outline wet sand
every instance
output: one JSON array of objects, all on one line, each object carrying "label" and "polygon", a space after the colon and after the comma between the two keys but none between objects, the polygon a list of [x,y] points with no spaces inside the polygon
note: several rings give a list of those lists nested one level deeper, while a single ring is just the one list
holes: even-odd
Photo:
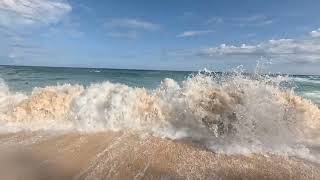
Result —
[{"label": "wet sand", "polygon": [[58,133],[24,132],[26,133],[4,134],[0,135],[0,179],[7,180],[23,179],[26,180],[49,179],[144,179],[260,179],[320,179],[320,165],[293,158],[273,156],[253,155],[249,156],[237,155],[228,156],[214,153],[190,142],[173,141],[149,136],[140,137],[130,133],[122,133],[108,132],[91,134],[65,133]]}]

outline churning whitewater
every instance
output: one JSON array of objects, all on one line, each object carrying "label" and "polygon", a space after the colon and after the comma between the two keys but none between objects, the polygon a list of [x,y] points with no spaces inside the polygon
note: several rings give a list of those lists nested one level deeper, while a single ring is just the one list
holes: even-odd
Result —
[{"label": "churning whitewater", "polygon": [[272,77],[264,75],[245,76],[240,73],[221,77],[209,72],[201,72],[196,75],[190,76],[180,83],[170,79],[164,79],[158,88],[150,90],[136,87],[130,87],[124,84],[107,82],[92,84],[87,87],[80,85],[73,85],[67,84],[42,88],[34,88],[30,95],[16,92],[11,92],[4,81],[0,81],[0,128],[2,133],[22,131],[38,131],[38,130],[88,133],[106,131],[117,131],[134,133],[143,135],[148,134],[163,138],[174,139],[187,139],[198,143],[215,152],[231,154],[266,153],[294,156],[317,162],[320,157],[317,153],[313,153],[311,147],[316,147],[320,145],[320,112],[319,107],[308,100],[296,95],[293,90],[285,88],[280,84],[286,83],[288,78],[280,76]]}]

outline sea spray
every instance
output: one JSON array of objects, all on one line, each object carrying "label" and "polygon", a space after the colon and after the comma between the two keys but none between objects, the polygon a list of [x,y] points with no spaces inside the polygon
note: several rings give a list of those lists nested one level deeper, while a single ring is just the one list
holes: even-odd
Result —
[{"label": "sea spray", "polygon": [[311,102],[298,96],[290,89],[283,88],[280,84],[286,82],[287,77],[262,75],[257,74],[250,76],[239,73],[219,75],[208,72],[200,72],[179,83],[171,79],[164,79],[157,89],[150,90],[109,82],[98,83],[85,87],[78,85],[71,85],[53,86],[42,88],[35,88],[29,96],[19,93],[11,93],[5,84],[1,84],[0,99],[1,103],[0,116],[2,130],[34,130],[45,129],[57,130],[62,129],[89,133],[103,131],[127,131],[151,134],[172,139],[188,139],[200,143],[217,152],[226,153],[271,153],[297,156],[316,161],[318,155],[311,154],[307,146],[316,146],[320,144],[319,138],[320,122],[320,109]]}]

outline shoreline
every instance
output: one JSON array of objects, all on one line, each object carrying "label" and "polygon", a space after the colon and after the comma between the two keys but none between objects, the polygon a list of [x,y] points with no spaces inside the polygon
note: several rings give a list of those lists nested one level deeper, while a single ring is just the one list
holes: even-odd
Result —
[{"label": "shoreline", "polygon": [[20,176],[27,180],[32,179],[140,179],[193,179],[198,178],[209,179],[310,179],[320,176],[320,166],[317,164],[291,157],[258,155],[254,154],[249,156],[239,155],[229,155],[217,154],[202,148],[189,142],[171,140],[158,138],[151,136],[140,137],[134,134],[119,132],[109,132],[86,134],[73,133],[55,134],[50,134],[38,132],[20,132],[22,133],[4,134],[0,135],[0,159],[2,163],[0,166],[0,179],[19,179]]}]

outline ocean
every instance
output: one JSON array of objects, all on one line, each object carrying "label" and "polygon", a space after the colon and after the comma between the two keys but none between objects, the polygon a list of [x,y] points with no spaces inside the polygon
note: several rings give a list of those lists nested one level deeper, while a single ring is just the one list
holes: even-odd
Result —
[{"label": "ocean", "polygon": [[[0,66],[0,76],[8,85],[12,91],[27,92],[31,92],[36,87],[52,86],[66,84],[78,84],[86,86],[95,83],[100,83],[106,81],[114,83],[119,83],[127,85],[131,87],[137,87],[151,89],[156,89],[165,78],[171,78],[178,82],[181,82],[186,79],[189,75],[198,73],[199,72],[183,71],[168,71],[146,70],[107,69],[99,68],[79,68],[57,67],[38,67],[16,66]],[[299,95],[312,101],[317,104],[320,104],[320,75],[289,75],[291,85],[290,88],[294,88],[295,92]]]},{"label": "ocean", "polygon": [[0,179],[7,179],[77,179],[259,179],[317,179],[320,175],[320,75],[299,75],[247,74],[238,69],[225,73],[213,72],[206,70],[196,72],[137,70],[127,70],[92,68],[31,67],[16,66],[0,66],[0,163]]}]

